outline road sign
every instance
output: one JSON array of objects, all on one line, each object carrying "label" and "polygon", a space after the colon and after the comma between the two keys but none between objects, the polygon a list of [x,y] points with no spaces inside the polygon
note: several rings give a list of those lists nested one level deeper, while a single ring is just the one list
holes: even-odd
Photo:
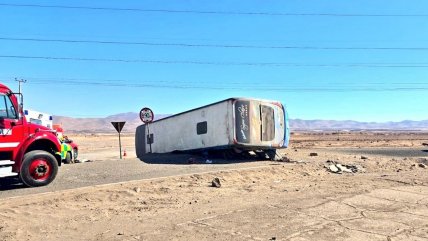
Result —
[{"label": "road sign", "polygon": [[117,131],[119,133],[120,133],[124,126],[126,122],[111,122],[114,127]]},{"label": "road sign", "polygon": [[119,145],[120,159],[122,159],[121,143],[121,140],[120,135],[121,131],[123,128],[126,122],[111,122],[112,124],[119,134]]},{"label": "road sign", "polygon": [[154,118],[154,114],[152,110],[150,108],[144,107],[146,108],[141,109],[140,114],[140,118],[145,124],[153,122]]}]

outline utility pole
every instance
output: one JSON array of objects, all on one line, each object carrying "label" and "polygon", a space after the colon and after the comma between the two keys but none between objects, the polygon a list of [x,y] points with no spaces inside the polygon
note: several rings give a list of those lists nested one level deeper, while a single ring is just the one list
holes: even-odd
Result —
[{"label": "utility pole", "polygon": [[15,82],[16,80],[19,84],[19,87],[18,91],[20,96],[21,97],[19,101],[20,103],[20,107],[23,112],[23,97],[22,93],[21,86],[22,83],[26,83],[27,81],[28,80],[20,79],[20,80],[16,78],[15,77]]},{"label": "utility pole", "polygon": [[22,83],[26,83],[27,81],[28,80],[20,79],[20,80],[16,78],[15,77],[15,82],[16,80],[19,84],[19,92],[18,90],[19,94],[23,93],[21,91],[21,85]]}]

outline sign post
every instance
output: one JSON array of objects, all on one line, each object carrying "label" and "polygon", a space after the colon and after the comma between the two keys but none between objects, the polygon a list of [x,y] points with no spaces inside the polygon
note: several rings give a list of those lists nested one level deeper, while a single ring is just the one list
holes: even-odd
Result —
[{"label": "sign post", "polygon": [[152,147],[151,145],[153,140],[152,139],[150,135],[149,127],[149,123],[153,122],[154,118],[154,114],[152,110],[149,108],[145,107],[140,110],[140,118],[144,124],[145,123],[147,126],[147,132],[148,130],[147,139],[148,144],[149,142],[150,153],[152,153]]},{"label": "sign post", "polygon": [[121,131],[123,128],[126,122],[111,122],[112,124],[119,134],[119,143],[120,155],[120,159],[122,159],[121,143],[121,140],[120,135]]}]

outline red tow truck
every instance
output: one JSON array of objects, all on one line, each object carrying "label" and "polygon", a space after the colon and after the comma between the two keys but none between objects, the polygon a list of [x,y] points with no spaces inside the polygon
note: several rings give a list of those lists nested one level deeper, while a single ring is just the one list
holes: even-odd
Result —
[{"label": "red tow truck", "polygon": [[[53,130],[43,126],[28,122],[24,116],[22,102],[23,104],[23,98],[21,93],[14,93],[6,86],[0,83],[0,178],[14,176],[18,176],[23,183],[28,186],[33,187],[48,185],[54,180],[58,172],[58,168],[61,164],[61,144]],[[18,97],[21,97],[21,104],[18,103]]]}]

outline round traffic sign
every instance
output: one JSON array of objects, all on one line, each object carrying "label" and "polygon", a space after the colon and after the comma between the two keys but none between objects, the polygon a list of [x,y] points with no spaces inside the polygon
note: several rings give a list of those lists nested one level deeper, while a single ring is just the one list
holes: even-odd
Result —
[{"label": "round traffic sign", "polygon": [[144,107],[146,108],[141,109],[140,114],[140,119],[145,123],[149,123],[153,122],[154,118],[154,116],[153,112],[150,108]]}]

